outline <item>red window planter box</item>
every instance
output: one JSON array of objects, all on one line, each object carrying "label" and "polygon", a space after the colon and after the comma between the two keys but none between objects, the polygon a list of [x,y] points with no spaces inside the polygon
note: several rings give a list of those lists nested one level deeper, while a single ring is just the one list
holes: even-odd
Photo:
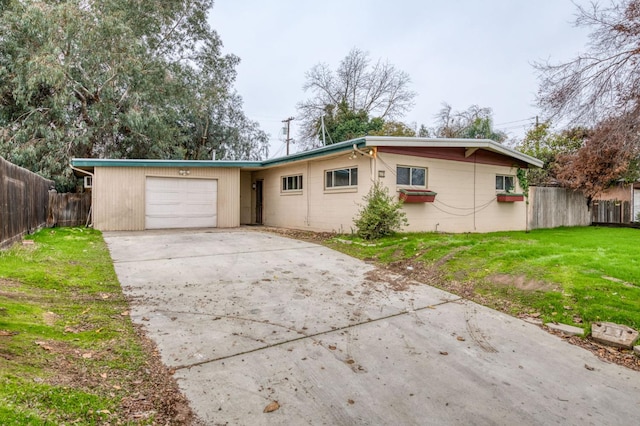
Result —
[{"label": "red window planter box", "polygon": [[500,202],[515,202],[524,201],[524,195],[522,194],[509,193],[505,193],[503,194],[497,194],[497,201]]},{"label": "red window planter box", "polygon": [[404,189],[399,189],[399,199],[406,203],[419,203],[434,202],[437,193],[429,190],[423,191],[410,190]]}]

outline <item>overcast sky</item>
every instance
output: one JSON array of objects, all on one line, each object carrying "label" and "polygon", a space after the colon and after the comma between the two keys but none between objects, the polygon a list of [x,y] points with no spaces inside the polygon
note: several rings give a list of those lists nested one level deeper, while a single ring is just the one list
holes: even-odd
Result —
[{"label": "overcast sky", "polygon": [[[249,118],[258,122],[271,137],[270,157],[284,155],[283,119],[297,114],[296,104],[311,95],[302,90],[306,72],[319,62],[327,63],[333,70],[354,46],[369,52],[372,60],[384,59],[411,75],[411,87],[417,94],[414,108],[404,117],[403,122],[434,126],[434,116],[446,101],[456,110],[465,110],[472,104],[492,108],[495,126],[515,138],[521,138],[539,113],[534,103],[539,81],[531,64],[535,61],[565,61],[585,50],[588,31],[574,26],[576,7],[570,0],[393,0],[325,0],[321,1],[281,0],[216,0],[210,15],[210,24],[219,34],[224,45],[223,52],[238,55],[241,60],[235,87],[244,100],[244,110]],[[295,119],[291,124],[294,138],[298,129]],[[577,4],[588,4],[588,0],[577,0]],[[294,143],[290,152],[298,151]]]}]

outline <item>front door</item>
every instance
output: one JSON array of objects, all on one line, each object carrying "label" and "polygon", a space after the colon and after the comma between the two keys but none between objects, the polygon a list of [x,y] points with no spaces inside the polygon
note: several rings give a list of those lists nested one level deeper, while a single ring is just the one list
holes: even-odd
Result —
[{"label": "front door", "polygon": [[256,224],[263,225],[263,180],[257,180],[256,183]]}]

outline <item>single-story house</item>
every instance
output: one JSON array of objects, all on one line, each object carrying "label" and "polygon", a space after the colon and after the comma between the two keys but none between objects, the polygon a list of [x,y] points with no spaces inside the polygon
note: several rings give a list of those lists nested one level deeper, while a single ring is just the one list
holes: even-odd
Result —
[{"label": "single-story house", "polygon": [[373,183],[378,180],[395,196],[403,199],[408,222],[407,231],[484,232],[504,230],[525,230],[527,225],[527,209],[517,177],[517,168],[542,167],[542,161],[490,140],[389,137],[372,137],[368,136],[282,157],[261,161],[232,161],[73,159],[71,165],[78,176],[85,176],[85,181],[92,191],[92,221],[95,228],[101,230],[138,230],[163,228],[212,227],[230,228],[245,224],[255,224],[318,231],[351,232],[353,221]]}]

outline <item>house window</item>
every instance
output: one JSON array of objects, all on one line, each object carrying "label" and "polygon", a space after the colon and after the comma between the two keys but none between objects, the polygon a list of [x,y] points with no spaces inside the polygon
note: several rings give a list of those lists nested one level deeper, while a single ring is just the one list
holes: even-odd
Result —
[{"label": "house window", "polygon": [[282,177],[282,192],[295,191],[301,191],[303,188],[303,175],[294,175],[292,176],[288,176]]},{"label": "house window", "polygon": [[346,168],[342,169],[330,170],[325,172],[325,188],[332,188],[341,187],[356,186],[358,182],[357,181],[357,176],[358,168]]},{"label": "house window", "polygon": [[514,176],[496,175],[496,179],[495,190],[505,192],[510,192],[514,190],[515,186],[515,180]]},{"label": "house window", "polygon": [[427,169],[421,167],[397,166],[396,177],[396,181],[397,185],[417,186],[422,187],[426,187],[426,183]]}]

